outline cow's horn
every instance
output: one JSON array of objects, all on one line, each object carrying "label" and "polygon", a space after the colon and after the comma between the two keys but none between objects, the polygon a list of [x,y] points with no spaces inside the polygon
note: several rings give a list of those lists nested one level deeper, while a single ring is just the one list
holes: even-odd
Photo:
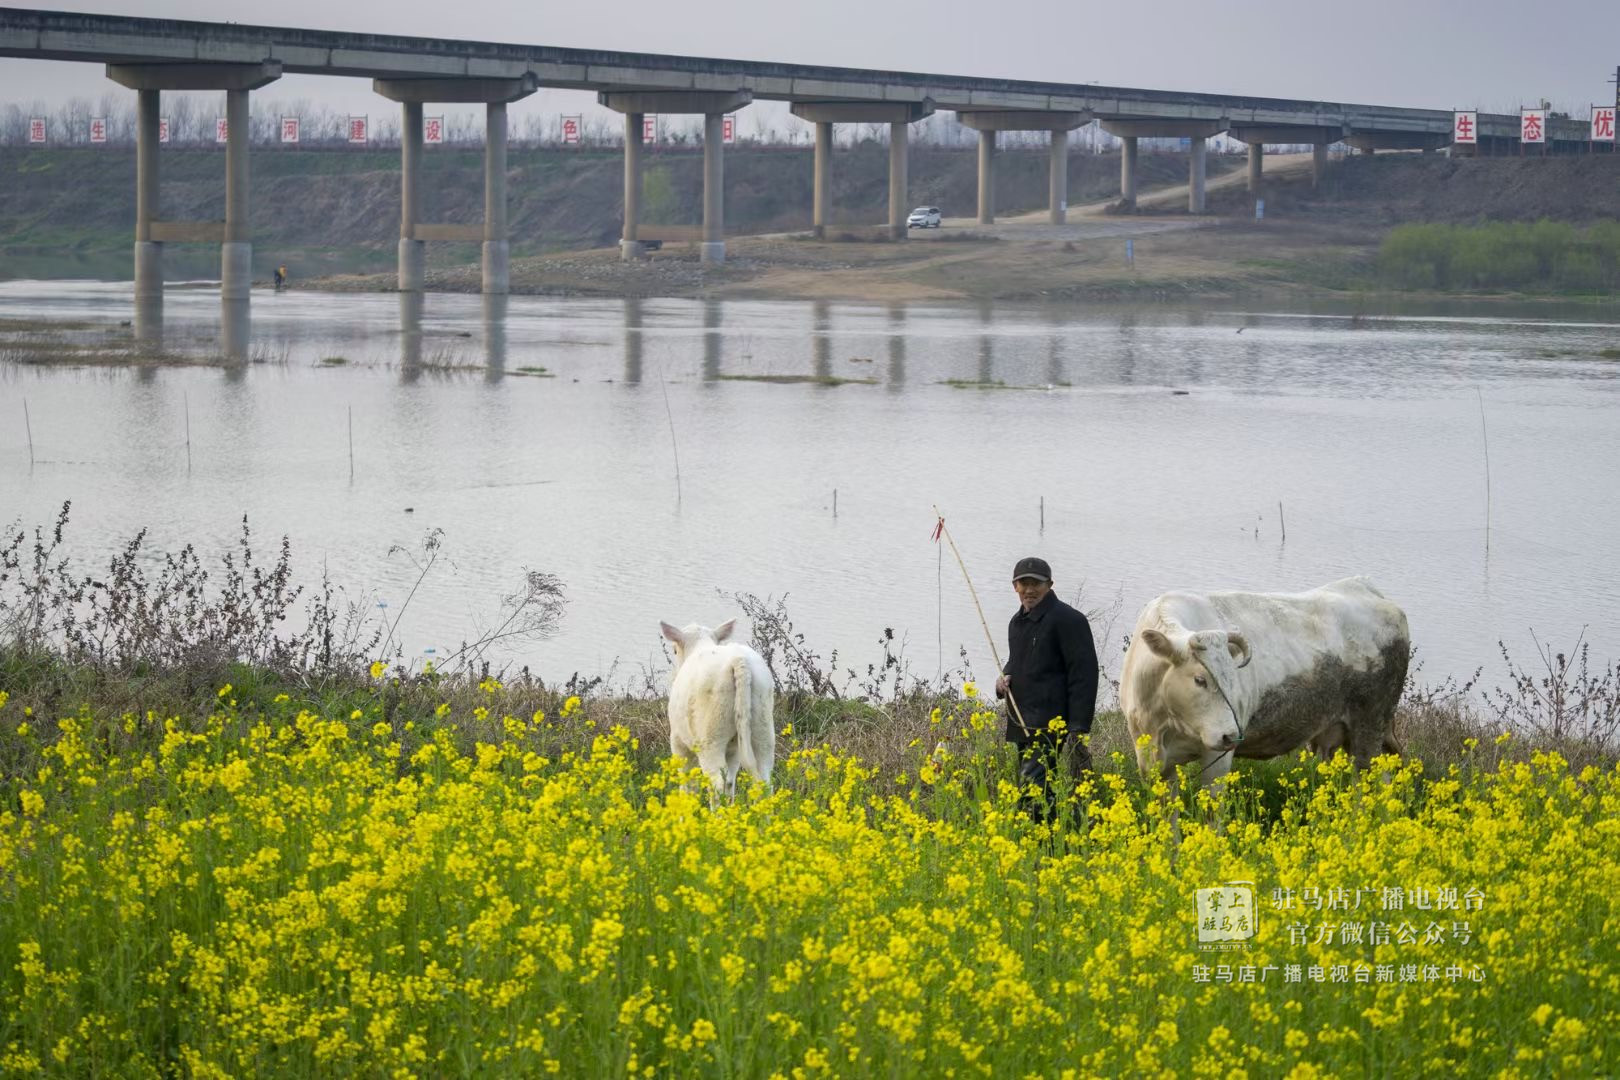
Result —
[{"label": "cow's horn", "polygon": [[1252,651],[1243,634],[1237,631],[1229,631],[1227,637],[1229,652],[1237,662],[1236,666],[1240,669],[1247,666],[1252,658]]}]

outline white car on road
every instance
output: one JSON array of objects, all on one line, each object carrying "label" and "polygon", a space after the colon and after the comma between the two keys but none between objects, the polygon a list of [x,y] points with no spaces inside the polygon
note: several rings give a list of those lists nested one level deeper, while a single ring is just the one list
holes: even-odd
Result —
[{"label": "white car on road", "polygon": [[907,220],[907,228],[939,228],[941,223],[941,212],[939,208],[933,207],[919,207],[912,211]]}]

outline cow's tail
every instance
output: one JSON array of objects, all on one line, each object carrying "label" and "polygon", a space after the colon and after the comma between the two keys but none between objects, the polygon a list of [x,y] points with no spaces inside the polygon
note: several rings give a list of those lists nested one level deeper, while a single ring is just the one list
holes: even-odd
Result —
[{"label": "cow's tail", "polygon": [[752,678],[746,656],[736,656],[731,663],[735,690],[734,695],[734,710],[741,765],[747,768],[751,775],[758,776],[758,768],[753,748],[752,713],[753,709],[752,694]]}]

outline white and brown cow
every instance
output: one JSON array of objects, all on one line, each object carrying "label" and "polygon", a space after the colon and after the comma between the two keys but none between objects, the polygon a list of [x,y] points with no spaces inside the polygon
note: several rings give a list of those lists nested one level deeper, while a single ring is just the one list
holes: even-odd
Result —
[{"label": "white and brown cow", "polygon": [[1362,768],[1377,754],[1400,751],[1392,733],[1393,714],[1404,688],[1410,652],[1409,628],[1404,612],[1364,579],[1356,576],[1298,594],[1169,592],[1144,607],[1127,651],[1121,676],[1120,697],[1131,739],[1149,734],[1152,743],[1136,748],[1143,776],[1155,767],[1168,779],[1180,763],[1201,763],[1200,784],[1225,775],[1235,757],[1266,758],[1287,754],[1308,743],[1325,757],[1342,745]]}]

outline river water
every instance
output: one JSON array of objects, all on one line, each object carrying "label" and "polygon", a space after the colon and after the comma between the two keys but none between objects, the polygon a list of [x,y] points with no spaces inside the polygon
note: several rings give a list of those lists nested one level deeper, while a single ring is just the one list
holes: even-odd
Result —
[{"label": "river water", "polygon": [[[993,665],[960,570],[929,538],[940,506],[1001,640],[1015,604],[1007,577],[1017,557],[1038,553],[1053,564],[1060,596],[1121,613],[1096,620],[1106,665],[1117,673],[1122,638],[1146,600],[1167,588],[1293,590],[1363,573],[1407,609],[1426,683],[1486,668],[1485,683],[1505,681],[1498,640],[1523,664],[1540,643],[1566,650],[1584,633],[1597,661],[1620,657],[1620,363],[1598,355],[1620,344],[1615,309],[1286,310],[1272,306],[1051,306],[510,298],[280,293],[227,312],[210,291],[170,288],[160,319],[134,309],[128,284],[0,283],[0,318],[90,320],[191,356],[237,358],[224,366],[161,367],[0,365],[0,521],[44,524],[71,498],[70,549],[94,564],[143,526],[155,550],[226,551],[247,514],[266,554],[287,533],[300,580],[326,571],[383,620],[397,619],[406,657],[442,656],[492,624],[526,568],[560,576],[570,602],[552,638],[509,643],[503,656],[553,679],[576,671],[630,682],[665,665],[658,621],[716,623],[738,612],[719,592],[782,596],[809,650],[864,667],[890,627],[919,675],[954,667],[961,645],[982,677]],[[443,530],[440,560],[422,582],[410,557],[431,529]]]}]

